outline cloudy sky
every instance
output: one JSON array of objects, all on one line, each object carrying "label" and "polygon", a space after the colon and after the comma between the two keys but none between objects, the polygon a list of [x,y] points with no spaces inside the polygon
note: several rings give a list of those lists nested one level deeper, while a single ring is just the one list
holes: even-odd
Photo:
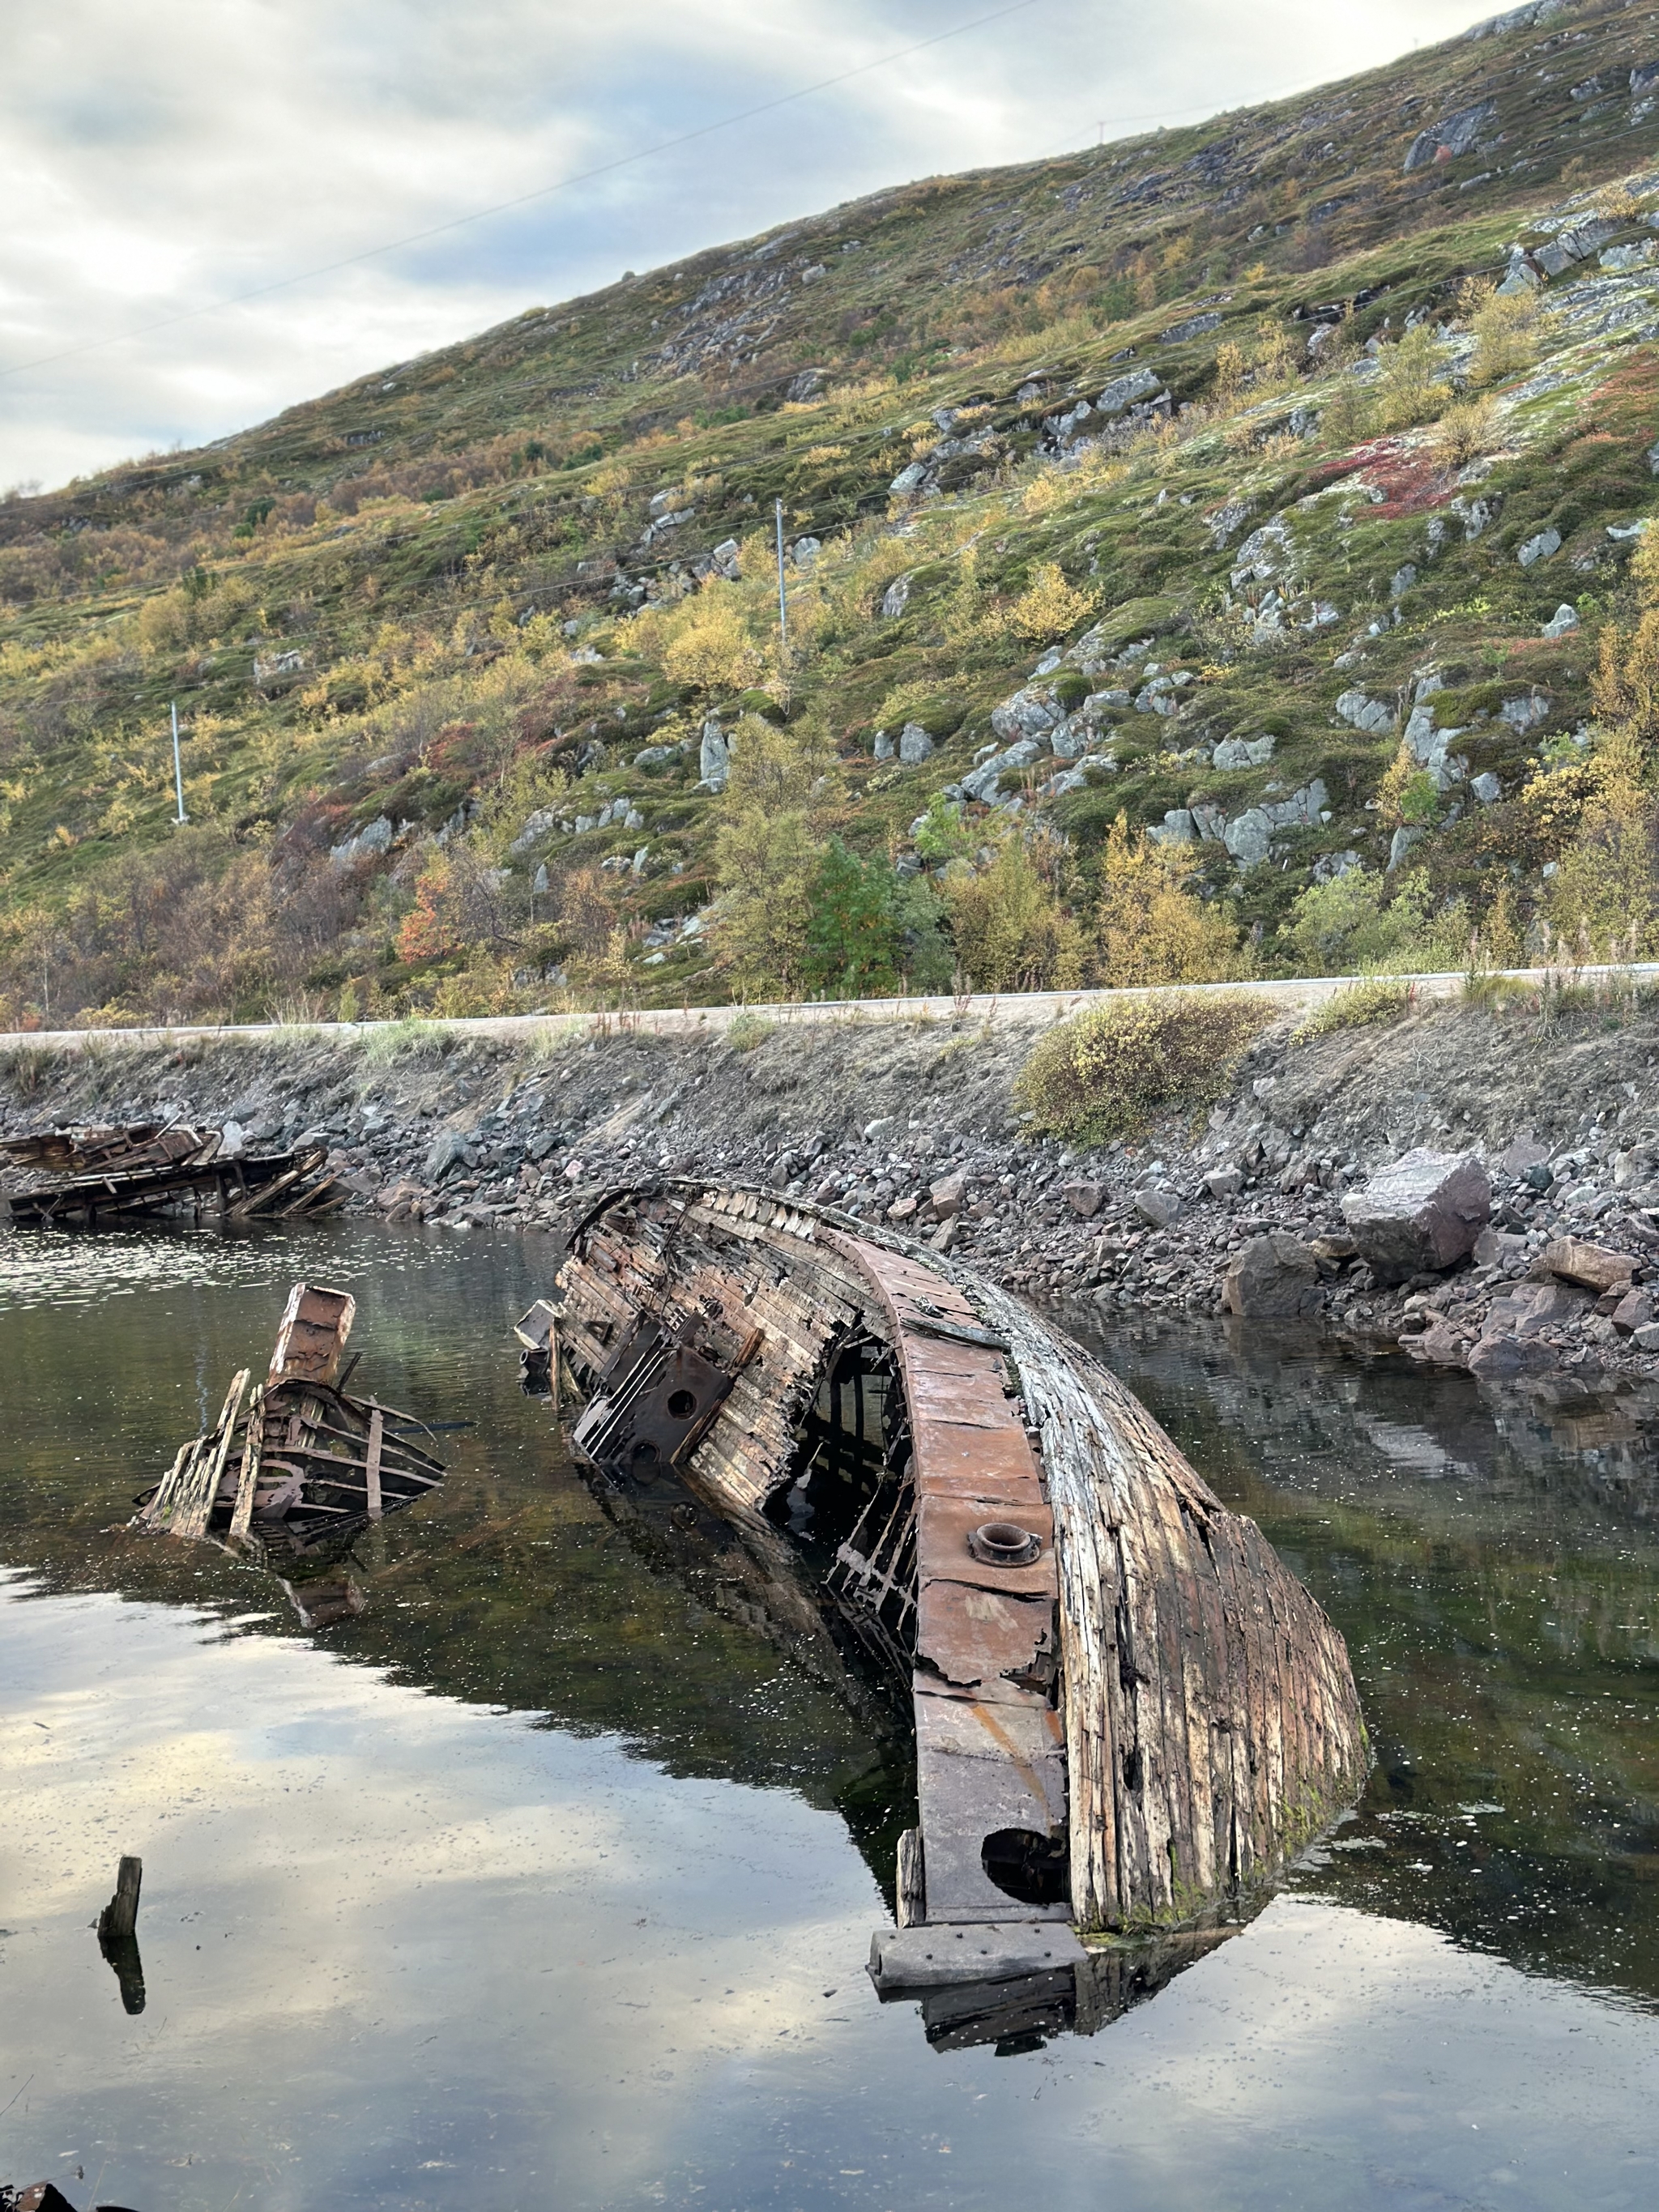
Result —
[{"label": "cloudy sky", "polygon": [[[214,438],[383,364],[696,250],[915,176],[1032,157],[1275,95],[1380,63],[1492,11],[1465,0],[1165,0],[1158,9],[1099,0],[0,0],[5,57],[0,104],[0,485],[63,481],[134,454]],[[537,193],[518,207],[398,245],[477,210]]]}]

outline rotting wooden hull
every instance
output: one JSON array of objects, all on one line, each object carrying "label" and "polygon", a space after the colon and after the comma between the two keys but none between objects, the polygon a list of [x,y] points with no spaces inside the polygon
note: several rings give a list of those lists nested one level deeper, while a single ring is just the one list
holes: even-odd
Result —
[{"label": "rotting wooden hull", "polygon": [[258,1218],[316,1217],[337,1210],[349,1195],[337,1176],[327,1171],[325,1147],[276,1154],[225,1154],[218,1128],[142,1124],[98,1129],[46,1132],[0,1140],[0,1156],[43,1178],[9,1198],[9,1218],[14,1227],[94,1229],[189,1206],[198,1214],[210,1203],[221,1221],[240,1223]]},{"label": "rotting wooden hull", "polygon": [[[294,1285],[283,1313],[266,1378],[251,1390],[246,1368],[234,1377],[215,1428],[183,1445],[161,1483],[141,1502],[133,1526],[150,1532],[212,1540],[272,1564],[329,1559],[343,1540],[440,1487],[444,1465],[404,1433],[425,1425],[395,1408],[349,1396],[343,1387],[356,1361],[341,1370],[356,1304],[348,1292],[301,1282]],[[320,1622],[326,1608],[319,1591],[309,1608],[296,1597],[296,1609]],[[354,1608],[341,1594],[329,1618]]]},{"label": "rotting wooden hull", "polygon": [[[1343,1638],[1249,1520],[1224,1509],[1153,1419],[1108,1371],[1017,1299],[896,1234],[769,1194],[668,1181],[611,1194],[579,1226],[562,1273],[554,1349],[593,1393],[573,1440],[595,1457],[659,1453],[724,1515],[776,1532],[767,1514],[800,1481],[800,1433],[851,1363],[883,1405],[866,1499],[830,1578],[843,1609],[892,1662],[909,1668],[916,1720],[921,1832],[900,1854],[900,1933],[878,1951],[878,1983],[935,1978],[933,1955],[951,1927],[998,1972],[1051,1971],[1066,1920],[1085,1931],[1131,1931],[1198,1920],[1273,1874],[1359,1792],[1370,1757]],[[998,1527],[1018,1545],[976,1557]]]}]

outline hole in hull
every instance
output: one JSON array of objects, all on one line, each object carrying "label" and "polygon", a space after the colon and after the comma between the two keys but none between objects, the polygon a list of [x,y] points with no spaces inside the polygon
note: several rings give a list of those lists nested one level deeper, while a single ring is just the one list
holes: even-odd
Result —
[{"label": "hole in hull", "polygon": [[1069,1897],[1067,1854],[1064,1840],[1031,1830],[1008,1827],[987,1835],[981,1848],[981,1866],[988,1879],[1006,1895],[1028,1905],[1048,1905],[1063,1902]]}]

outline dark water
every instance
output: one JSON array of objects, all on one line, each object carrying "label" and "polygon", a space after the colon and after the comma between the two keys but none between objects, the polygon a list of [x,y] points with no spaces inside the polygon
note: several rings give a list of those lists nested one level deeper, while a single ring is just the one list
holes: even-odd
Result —
[{"label": "dark water", "polygon": [[[190,1237],[0,1245],[0,2179],[58,2179],[75,2203],[173,2208],[851,2207],[1256,2208],[1649,2207],[1659,2199],[1659,1458],[1634,1401],[1496,1424],[1468,1382],[1185,1328],[1113,1339],[1107,1352],[1226,1497],[1257,1517],[1347,1632],[1381,1760],[1366,1803],[1243,1933],[1111,2027],[1018,2054],[929,2049],[914,2006],[876,2004],[862,1968],[910,1784],[902,1729],[873,1686],[787,1656],[764,1589],[719,1542],[665,1517],[612,1518],[559,1455],[544,1408],[518,1395],[507,1323],[546,1283],[547,1247],[346,1225],[229,1245]],[[133,1538],[118,1525],[184,1435],[212,1419],[231,1370],[265,1356],[286,1285],[301,1272],[356,1290],[362,1383],[433,1419],[474,1422],[441,1440],[453,1468],[442,1493],[361,1540],[352,1566],[362,1614],[307,1632],[276,1579],[204,1547]],[[143,1855],[144,2011],[129,2015],[91,1928],[123,1850]]]}]

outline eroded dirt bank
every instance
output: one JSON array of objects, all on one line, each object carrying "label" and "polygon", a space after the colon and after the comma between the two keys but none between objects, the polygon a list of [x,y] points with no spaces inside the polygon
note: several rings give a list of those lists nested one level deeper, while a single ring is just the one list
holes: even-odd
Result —
[{"label": "eroded dirt bank", "polygon": [[[1566,1234],[1630,1256],[1636,1302],[1623,1308],[1571,1285],[1534,1320],[1528,1364],[1591,1378],[1602,1369],[1659,1373],[1643,1285],[1659,1268],[1659,1015],[1643,1006],[1558,1016],[1446,1004],[1395,1024],[1297,1040],[1288,1020],[1265,1035],[1239,1066],[1227,1097],[1199,1125],[1169,1124],[1136,1142],[1080,1152],[1025,1131],[1012,1087],[1036,1031],[1015,1026],[861,1022],[702,1039],[606,1032],[543,1048],[443,1030],[191,1041],[176,1049],[100,1041],[85,1054],[50,1054],[21,1042],[0,1056],[0,1126],[6,1133],[56,1123],[176,1118],[230,1124],[260,1149],[316,1133],[349,1181],[353,1205],[476,1232],[503,1225],[557,1235],[605,1184],[665,1170],[756,1182],[908,1228],[1032,1297],[1085,1296],[1108,1308],[1219,1310],[1224,1279],[1250,1242],[1279,1232],[1300,1241],[1318,1264],[1302,1309],[1367,1334],[1401,1335],[1432,1358],[1466,1361],[1516,1281],[1552,1279],[1540,1255]],[[1479,1155],[1491,1176],[1492,1227],[1478,1253],[1449,1271],[1384,1287],[1349,1247],[1341,1199],[1413,1146]]]}]

